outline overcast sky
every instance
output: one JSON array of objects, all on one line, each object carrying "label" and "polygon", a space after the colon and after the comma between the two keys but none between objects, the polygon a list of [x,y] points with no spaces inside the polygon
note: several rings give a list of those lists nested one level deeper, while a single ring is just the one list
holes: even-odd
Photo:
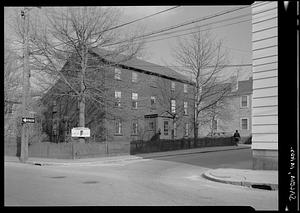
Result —
[{"label": "overcast sky", "polygon": [[[241,10],[204,21],[196,23],[201,26],[206,25],[202,30],[210,29],[210,32],[219,39],[223,39],[225,46],[229,52],[230,64],[250,64],[252,59],[251,46],[251,8],[250,7]],[[199,19],[203,17],[213,15],[219,12],[235,8],[242,7],[239,5],[234,6],[182,6],[137,22],[131,25],[141,26],[145,27],[147,32],[149,32],[171,26],[187,22],[192,20]],[[188,35],[178,37],[174,37],[175,35],[186,34],[195,31],[195,29],[180,32],[165,36],[155,38],[147,40],[145,48],[146,55],[144,59],[150,62],[162,65],[176,65],[174,58],[172,56],[172,50],[176,45],[178,38],[183,39],[188,39]],[[174,6],[129,6],[127,7],[119,7],[123,13],[122,23],[123,23],[147,16]],[[243,67],[239,74],[239,80],[247,79],[251,74],[251,67]],[[194,24],[183,27],[177,28],[176,31],[194,27]],[[207,24],[218,21],[222,21],[221,22],[207,26]],[[162,40],[149,42],[149,40],[154,40],[161,39],[166,38]],[[6,15],[10,8],[6,8],[5,15]],[[238,17],[234,19],[226,21],[226,19],[233,18]],[[248,15],[244,17],[239,17],[237,16]],[[174,36],[171,38],[166,37]]]}]

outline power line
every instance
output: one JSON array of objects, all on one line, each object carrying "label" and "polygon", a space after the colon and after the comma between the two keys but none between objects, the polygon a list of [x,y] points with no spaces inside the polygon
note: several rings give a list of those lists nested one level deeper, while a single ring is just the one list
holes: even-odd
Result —
[{"label": "power line", "polygon": [[[250,7],[248,6],[245,6],[241,7],[229,10],[223,11],[220,12],[213,15],[203,17],[199,19],[194,20],[177,25],[174,25],[166,28],[151,32],[147,34],[142,35],[135,38],[133,39],[135,40],[139,38],[142,38],[153,35],[163,32],[178,28],[184,26],[196,23],[202,21],[214,18],[220,16],[237,11],[243,9]],[[130,40],[124,40],[122,41],[121,41],[110,44],[103,46],[104,47],[111,46],[122,43],[128,42]]]},{"label": "power line", "polygon": [[175,9],[181,6],[174,6],[174,7],[166,9],[150,15],[137,19],[134,20],[126,23],[115,26],[104,31],[104,32],[116,29],[130,24],[134,23],[138,21],[143,20],[147,18],[152,17],[159,14]]},{"label": "power line", "polygon": [[[193,29],[198,28],[209,25],[219,23],[221,22],[235,19],[248,16],[252,14],[246,14],[248,15],[244,15],[238,16],[224,20],[222,20],[206,24],[199,26],[194,27],[185,29],[172,32],[164,33],[165,34],[151,36],[148,38],[146,38],[146,39],[158,37],[183,31]],[[210,29],[206,29],[204,30],[200,30],[183,34],[176,35],[163,38],[152,40],[146,40],[145,43],[153,42],[167,39],[171,38],[178,37],[186,35],[194,34],[195,33],[209,30]],[[268,16],[270,15],[267,15],[259,17],[256,18],[248,19],[233,23],[223,25],[214,27],[213,29],[215,29],[219,28],[233,25],[249,21],[258,19],[262,17]],[[248,52],[249,51],[241,50],[236,49],[236,50],[246,52]],[[142,39],[135,41],[136,42],[140,41]],[[276,14],[271,14],[274,15],[278,15]],[[229,48],[232,49],[234,48]]]}]

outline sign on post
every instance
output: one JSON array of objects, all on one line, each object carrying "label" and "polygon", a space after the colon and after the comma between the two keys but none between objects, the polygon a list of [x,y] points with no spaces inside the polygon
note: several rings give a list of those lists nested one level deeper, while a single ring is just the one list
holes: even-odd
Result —
[{"label": "sign on post", "polygon": [[90,137],[90,130],[89,128],[81,127],[75,127],[77,128],[72,128],[71,132],[71,136],[74,137]]},{"label": "sign on post", "polygon": [[22,117],[22,123],[35,123],[35,118],[30,118]]}]

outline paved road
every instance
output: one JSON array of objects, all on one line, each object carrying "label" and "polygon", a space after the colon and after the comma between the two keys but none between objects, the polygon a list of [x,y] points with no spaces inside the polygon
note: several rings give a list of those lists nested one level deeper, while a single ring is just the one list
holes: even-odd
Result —
[{"label": "paved road", "polygon": [[252,169],[252,151],[250,148],[248,149],[232,150],[212,152],[203,153],[185,154],[177,155],[173,156],[153,157],[147,155],[149,154],[139,154],[136,156],[140,156],[144,158],[156,159],[168,161],[184,163],[213,169],[218,168],[224,168],[247,169]]},{"label": "paved road", "polygon": [[[257,210],[265,209],[276,210],[278,206],[278,198],[277,191],[268,191],[215,182],[205,179],[201,176],[208,168],[187,163],[175,162],[176,158],[167,160],[157,159],[147,159],[110,164],[102,164],[86,166],[42,166],[26,165],[18,163],[5,163],[5,205],[12,206],[20,205],[41,206],[65,206],[67,205],[78,206],[121,205],[171,205],[224,206],[251,206]],[[208,156],[199,158],[204,158],[208,161],[215,158],[216,153],[207,153]],[[225,158],[230,158],[231,152],[221,155]],[[177,161],[182,161],[182,155]],[[191,159],[196,158],[191,155]]]}]

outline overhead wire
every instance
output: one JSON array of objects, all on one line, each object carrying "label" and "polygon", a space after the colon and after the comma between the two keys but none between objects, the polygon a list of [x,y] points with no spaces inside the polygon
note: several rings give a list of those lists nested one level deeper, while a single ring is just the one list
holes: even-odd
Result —
[{"label": "overhead wire", "polygon": [[[201,21],[208,20],[214,18],[240,10],[250,7],[248,6],[249,5],[233,9],[222,11],[218,13],[200,18],[190,21],[176,25],[175,25],[158,30],[152,32],[139,36],[137,36],[134,40],[139,38],[143,38],[149,36],[157,34],[174,29],[188,25],[196,23]],[[105,45],[104,47],[110,46],[126,42],[130,41],[128,40],[124,40],[122,41],[121,41],[110,44]]]}]

